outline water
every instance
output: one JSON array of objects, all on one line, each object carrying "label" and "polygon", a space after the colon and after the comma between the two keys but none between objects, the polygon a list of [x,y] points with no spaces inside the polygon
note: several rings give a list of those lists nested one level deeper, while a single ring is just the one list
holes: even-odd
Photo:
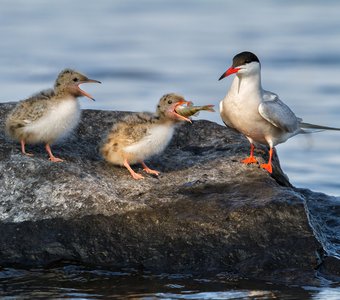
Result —
[{"label": "water", "polygon": [[139,274],[133,270],[128,270],[121,272],[99,269],[95,270],[75,265],[68,265],[47,270],[41,269],[30,270],[6,269],[0,272],[0,280],[1,286],[0,297],[6,299],[133,299],[153,300],[158,299],[197,299],[201,300],[212,299],[313,299],[335,300],[340,298],[340,286],[332,284],[321,287],[302,286],[303,287],[272,284],[267,282],[240,280],[234,280],[221,274],[211,278],[203,278],[174,274],[163,274],[157,275]]},{"label": "water", "polygon": [[[85,98],[81,100],[82,108],[95,109],[140,111],[153,109],[162,94],[177,91],[198,104],[218,104],[225,94],[231,82],[231,77],[218,82],[220,75],[230,66],[232,57],[240,51],[251,50],[261,58],[263,87],[279,94],[294,112],[307,122],[340,127],[340,1],[266,1],[180,0],[164,1],[150,0],[52,1],[0,0],[0,35],[2,43],[0,49],[0,102],[16,101],[25,98],[34,92],[51,86],[60,70],[66,67],[78,69],[92,78],[103,81],[102,85],[87,85],[84,89],[94,95],[97,101],[92,102]],[[165,299],[169,298],[190,299],[271,299],[272,294],[281,297],[307,299],[340,299],[338,288],[330,286],[319,288],[278,288],[264,284],[250,288],[251,283],[245,282],[233,285],[208,282],[185,281],[155,278],[149,279],[146,291],[136,290],[131,276],[96,275],[93,280],[82,274],[79,281],[64,275],[64,270],[40,270],[32,271],[9,270],[1,281],[6,288],[2,296],[24,295],[38,295],[33,293],[48,293],[54,297],[79,298],[96,298],[95,294],[113,295],[116,287],[130,291],[132,299]],[[296,137],[277,147],[282,166],[294,185],[340,196],[340,132],[323,132],[313,135]],[[201,113],[200,117],[221,123],[218,113]],[[251,292],[259,290],[265,294],[251,296]]]}]

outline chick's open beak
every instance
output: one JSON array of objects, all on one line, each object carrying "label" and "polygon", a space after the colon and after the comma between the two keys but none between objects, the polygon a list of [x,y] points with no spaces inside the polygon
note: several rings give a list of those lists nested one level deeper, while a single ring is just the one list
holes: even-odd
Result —
[{"label": "chick's open beak", "polygon": [[101,85],[101,82],[97,80],[91,79],[88,79],[84,80],[78,83],[77,87],[80,92],[83,96],[87,97],[92,100],[95,101],[95,100],[90,94],[86,92],[81,89],[80,89],[79,85],[83,84],[84,83],[100,83]]},{"label": "chick's open beak", "polygon": [[174,107],[172,112],[178,119],[186,121],[192,123],[192,121],[190,119],[183,116],[177,113],[176,110],[177,107],[182,105],[185,104],[190,105],[191,101],[187,101],[183,100],[184,101],[180,101],[176,103]]}]

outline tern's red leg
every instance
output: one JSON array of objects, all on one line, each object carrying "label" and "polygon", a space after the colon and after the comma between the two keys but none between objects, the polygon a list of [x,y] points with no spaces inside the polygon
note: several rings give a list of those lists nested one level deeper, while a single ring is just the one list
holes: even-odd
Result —
[{"label": "tern's red leg", "polygon": [[65,160],[55,157],[52,152],[49,144],[47,144],[46,143],[45,148],[49,155],[49,160],[53,162],[62,162]]},{"label": "tern's red leg", "polygon": [[33,154],[29,153],[28,154],[25,150],[25,140],[21,140],[20,143],[21,141],[21,150],[23,154],[29,156],[33,156]]},{"label": "tern's red leg", "polygon": [[124,159],[124,165],[128,170],[134,179],[139,180],[139,179],[143,179],[144,177],[140,174],[137,173],[133,171],[128,162],[127,159]]},{"label": "tern's red leg", "polygon": [[142,165],[145,172],[147,172],[149,174],[153,174],[158,176],[160,172],[155,170],[150,169],[144,162],[141,162]]},{"label": "tern's red leg", "polygon": [[250,150],[250,156],[247,158],[242,160],[241,162],[245,164],[248,164],[257,163],[257,161],[255,157],[254,156],[254,151],[255,147],[251,142],[250,147],[251,147]]},{"label": "tern's red leg", "polygon": [[260,167],[266,170],[270,173],[272,173],[272,161],[273,149],[274,148],[270,147],[269,154],[269,159],[267,164],[261,164]]}]

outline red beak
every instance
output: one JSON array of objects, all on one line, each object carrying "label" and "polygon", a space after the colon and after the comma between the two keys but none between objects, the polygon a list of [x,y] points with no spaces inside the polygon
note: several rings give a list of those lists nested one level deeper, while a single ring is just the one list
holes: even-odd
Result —
[{"label": "red beak", "polygon": [[230,67],[227,71],[223,74],[222,75],[219,79],[220,80],[234,73],[236,73],[241,69],[239,68]]}]

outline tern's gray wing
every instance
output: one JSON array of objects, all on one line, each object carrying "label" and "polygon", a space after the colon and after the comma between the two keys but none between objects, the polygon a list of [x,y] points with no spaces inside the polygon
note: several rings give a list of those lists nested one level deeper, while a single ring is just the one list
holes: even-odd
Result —
[{"label": "tern's gray wing", "polygon": [[264,90],[263,101],[259,106],[258,110],[261,116],[266,120],[275,126],[287,132],[292,132],[296,131],[299,127],[298,125],[301,119],[297,118],[290,108],[282,102],[276,94]]}]

